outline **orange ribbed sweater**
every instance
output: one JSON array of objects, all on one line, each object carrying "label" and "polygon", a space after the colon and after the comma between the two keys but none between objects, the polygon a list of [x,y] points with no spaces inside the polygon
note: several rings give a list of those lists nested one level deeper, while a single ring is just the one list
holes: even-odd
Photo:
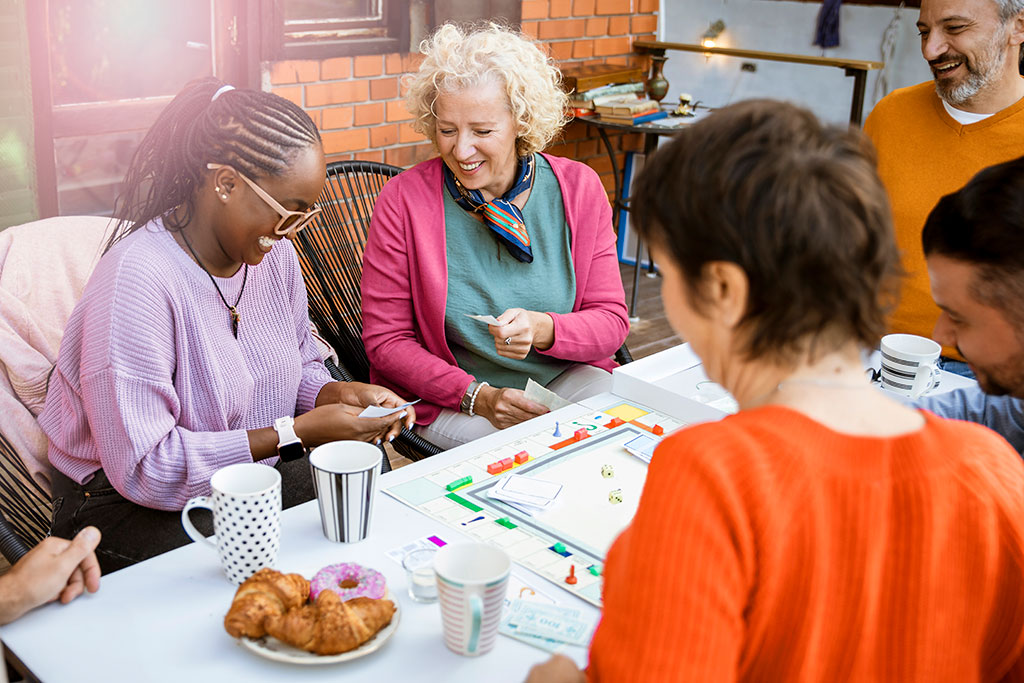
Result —
[{"label": "orange ribbed sweater", "polygon": [[[878,149],[878,170],[890,196],[897,242],[902,254],[902,264],[907,274],[902,283],[901,297],[890,323],[891,331],[930,336],[940,312],[931,297],[929,280],[921,244],[921,234],[926,218],[941,197],[959,189],[976,173],[986,167],[1024,155],[1024,99],[980,122],[963,126],[949,116],[935,92],[932,81],[895,91],[876,104],[863,127]],[[959,358],[955,349],[946,348],[944,354]]]},{"label": "orange ribbed sweater", "polygon": [[924,428],[899,438],[868,438],[839,434],[791,409],[771,405],[683,431],[667,439],[656,451],[634,522],[614,543],[605,562],[604,614],[591,645],[588,680],[608,683],[687,681],[993,681],[1009,673],[1024,677],[1024,463],[1008,444],[985,427],[926,415]]}]

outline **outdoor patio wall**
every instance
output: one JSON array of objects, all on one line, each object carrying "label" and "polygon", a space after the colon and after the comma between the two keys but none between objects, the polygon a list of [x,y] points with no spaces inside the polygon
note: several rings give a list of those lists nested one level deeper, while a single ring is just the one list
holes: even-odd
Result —
[{"label": "outdoor patio wall", "polygon": [[[312,60],[284,61],[267,64],[265,76],[272,91],[293,101],[305,109],[321,129],[328,161],[351,159],[371,160],[407,167],[436,155],[432,145],[422,136],[413,131],[403,100],[402,75],[417,69],[421,58],[418,54],[389,54]],[[524,0],[522,4],[522,30],[544,43],[559,64],[637,64],[646,67],[647,60],[631,52],[634,39],[655,39],[658,21],[658,0]],[[591,135],[586,124],[571,122],[548,152],[586,162],[600,174],[606,190],[613,192],[612,165],[596,134]],[[625,151],[642,149],[640,135],[611,135],[621,169]]]}]

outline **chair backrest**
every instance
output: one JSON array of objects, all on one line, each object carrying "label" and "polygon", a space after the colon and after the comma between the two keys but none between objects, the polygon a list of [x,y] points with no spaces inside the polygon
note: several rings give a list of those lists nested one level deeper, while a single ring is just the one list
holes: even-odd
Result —
[{"label": "chair backrest", "polygon": [[323,211],[313,224],[298,233],[295,242],[307,290],[310,317],[320,333],[337,351],[346,367],[357,381],[369,381],[369,365],[361,339],[362,325],[360,286],[363,254],[375,201],[384,184],[404,169],[398,167],[369,161],[340,161],[327,165],[327,182],[318,202]]},{"label": "chair backrest", "polygon": [[49,497],[29,473],[22,459],[7,439],[0,433],[0,554],[12,565],[31,547],[38,543],[49,533],[51,513]]}]

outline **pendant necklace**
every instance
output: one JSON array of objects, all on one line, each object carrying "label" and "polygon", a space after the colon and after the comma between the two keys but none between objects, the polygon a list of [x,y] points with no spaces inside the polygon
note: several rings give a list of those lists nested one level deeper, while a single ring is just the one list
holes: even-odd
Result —
[{"label": "pendant necklace", "polygon": [[220,289],[215,279],[202,262],[192,247],[183,231],[179,232],[186,246],[196,262],[208,276],[213,284],[220,298],[229,311],[233,336],[237,339],[238,335],[238,326],[240,318],[237,307],[243,294],[247,280],[248,268],[248,264],[244,262],[243,281],[234,305],[228,303]]}]

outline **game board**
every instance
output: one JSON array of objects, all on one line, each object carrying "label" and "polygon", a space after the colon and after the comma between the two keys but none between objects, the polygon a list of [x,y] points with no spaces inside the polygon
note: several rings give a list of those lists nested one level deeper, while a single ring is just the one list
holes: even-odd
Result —
[{"label": "game board", "polygon": [[[624,444],[641,435],[658,439],[685,424],[679,420],[632,402],[617,401],[604,409],[561,423],[557,437],[551,428],[440,469],[426,475],[385,489],[386,493],[437,520],[484,541],[503,548],[512,559],[593,604],[601,606],[600,575],[609,546],[633,518],[646,477],[647,463],[624,449]],[[560,483],[563,487],[554,507],[534,517],[486,494],[488,490],[512,472]],[[576,582],[565,582],[571,570]]]}]

